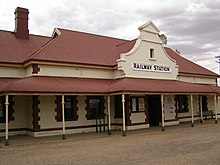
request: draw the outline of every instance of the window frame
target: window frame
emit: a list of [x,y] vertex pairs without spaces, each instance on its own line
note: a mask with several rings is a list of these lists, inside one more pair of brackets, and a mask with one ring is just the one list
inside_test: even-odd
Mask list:
[[[73,97],[71,96],[64,96],[64,103],[65,101],[64,107],[64,111],[65,121],[74,121],[75,120],[74,111],[75,110],[73,104]],[[70,104],[70,107],[67,107],[67,104]],[[70,99],[70,101],[66,101],[69,100]]]
[[[87,96],[86,99],[86,110],[87,112],[86,116],[87,120],[94,120],[100,118],[104,118],[105,114],[104,113],[105,106],[104,108],[104,97],[102,96]],[[98,100],[98,109],[95,113],[94,110],[91,110],[90,100]]]
[[122,96],[120,95],[115,95],[114,98],[114,108],[115,106],[114,113],[114,118],[123,118],[122,105]]
[[155,59],[155,52],[153,48],[150,48],[149,53],[150,60],[151,59]]
[[[180,113],[188,113],[189,111],[189,110],[188,95],[176,95],[176,104],[177,112]],[[179,107],[184,107],[182,108]]]
[[[145,97],[143,96],[131,96],[130,99],[130,109],[131,113],[135,113],[144,112],[146,111],[146,104]],[[140,110],[141,105],[140,107],[140,100],[143,99],[142,102],[143,100],[143,105],[142,106],[143,110]],[[135,101],[135,106],[134,104]]]
[[[64,96],[64,109],[65,121],[77,121],[79,116],[78,117],[77,110],[78,112],[77,102],[78,104],[77,97],[75,96]],[[58,122],[62,122],[62,106],[61,99],[62,101],[62,96],[55,96],[57,97],[55,102],[57,106],[55,110],[57,114],[55,117],[56,121]],[[67,106],[66,102],[67,104],[67,99],[71,99],[70,100],[71,107],[69,108],[65,107]],[[69,114],[71,115],[67,117],[68,111],[72,111]]]

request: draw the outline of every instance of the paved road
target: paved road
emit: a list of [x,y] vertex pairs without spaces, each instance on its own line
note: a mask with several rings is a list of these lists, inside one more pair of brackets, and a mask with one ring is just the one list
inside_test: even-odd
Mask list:
[[128,132],[129,135],[125,137],[120,136],[117,132],[111,136],[95,138],[89,138],[81,140],[77,139],[77,140],[58,141],[51,143],[36,144],[19,146],[3,147],[0,148],[0,164],[3,165],[26,165],[34,164],[38,165],[47,164],[51,165],[58,164],[91,165],[95,164],[100,165],[143,165],[164,165],[168,164],[177,165],[220,165],[220,124],[217,125],[213,124],[207,124],[201,126],[184,128],[172,129],[167,128],[165,132],[158,131],[150,132],[140,131]]

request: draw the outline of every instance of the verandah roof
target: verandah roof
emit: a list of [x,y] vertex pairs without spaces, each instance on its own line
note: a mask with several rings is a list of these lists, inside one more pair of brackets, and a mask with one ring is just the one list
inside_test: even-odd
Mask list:
[[60,93],[60,94],[64,93],[96,94],[106,94],[120,92],[148,93],[216,93],[220,93],[220,88],[216,86],[208,85],[197,84],[179,81],[173,80],[163,80],[151,79],[129,78],[123,78],[114,80],[106,79],[97,79],[81,78],[47,77],[41,77],[34,76],[25,78],[17,79],[0,79],[0,94],[11,93],[31,93],[29,94],[36,93]]

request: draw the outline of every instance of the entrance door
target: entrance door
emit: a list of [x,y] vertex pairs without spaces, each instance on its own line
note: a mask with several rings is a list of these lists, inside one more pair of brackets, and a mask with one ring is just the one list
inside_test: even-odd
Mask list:
[[151,95],[149,96],[148,97],[148,104],[149,118],[149,122],[150,126],[159,126],[159,124],[161,121],[161,96],[159,95]]

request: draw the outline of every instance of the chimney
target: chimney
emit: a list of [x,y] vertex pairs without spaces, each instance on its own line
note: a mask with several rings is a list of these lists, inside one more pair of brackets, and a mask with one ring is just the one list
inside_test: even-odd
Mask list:
[[19,7],[17,7],[14,14],[15,14],[15,34],[16,38],[20,39],[24,39],[28,40],[29,38],[28,20],[28,16],[29,12],[28,9],[23,8]]

